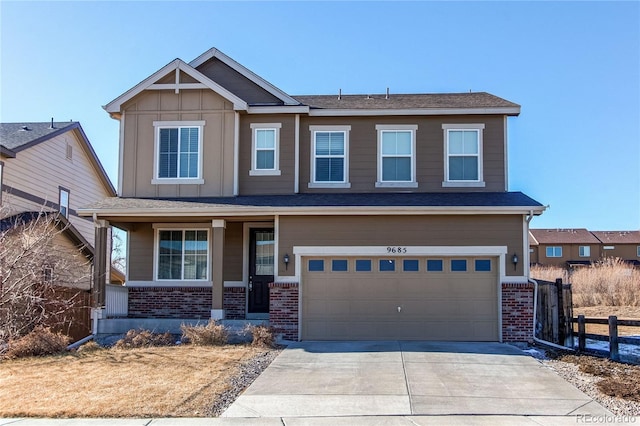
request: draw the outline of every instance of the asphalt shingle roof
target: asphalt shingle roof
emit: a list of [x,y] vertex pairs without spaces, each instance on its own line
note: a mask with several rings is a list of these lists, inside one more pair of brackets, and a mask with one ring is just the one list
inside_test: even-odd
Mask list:
[[519,105],[496,96],[485,92],[472,92],[466,93],[418,94],[390,94],[388,98],[383,94],[367,95],[363,94],[355,95],[341,95],[339,100],[337,95],[297,95],[292,97],[300,102],[313,108],[332,109],[421,109],[450,108],[454,109],[463,108],[519,108]]
[[586,229],[582,228],[577,229],[530,229],[531,234],[535,237],[539,244],[599,244],[600,242],[593,234]]
[[640,231],[592,231],[592,234],[596,236],[602,243],[607,244],[640,244]]
[[67,127],[73,126],[77,122],[53,122],[53,129],[50,122],[26,122],[24,123],[0,123],[0,145],[13,151],[18,151],[28,145],[50,137],[57,132],[64,132]]
[[540,203],[520,192],[468,192],[464,193],[376,193],[308,194],[228,197],[159,199],[155,198],[120,198],[112,197],[93,204],[84,208],[89,210],[100,209],[143,209],[210,208],[274,207],[384,207],[491,207],[543,207]]

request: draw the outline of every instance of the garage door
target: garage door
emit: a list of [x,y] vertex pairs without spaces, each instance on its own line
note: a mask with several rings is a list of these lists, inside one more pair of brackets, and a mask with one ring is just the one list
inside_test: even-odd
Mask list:
[[498,341],[498,287],[497,258],[479,257],[305,257],[303,261],[302,294],[302,340],[437,340],[460,341]]

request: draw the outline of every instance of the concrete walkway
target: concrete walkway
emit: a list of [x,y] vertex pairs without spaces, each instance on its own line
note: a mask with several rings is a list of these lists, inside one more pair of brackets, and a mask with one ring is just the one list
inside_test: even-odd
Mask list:
[[291,344],[224,413],[222,417],[287,417],[465,415],[534,416],[611,415],[608,411],[533,358],[511,345],[493,343],[414,342],[304,342]]

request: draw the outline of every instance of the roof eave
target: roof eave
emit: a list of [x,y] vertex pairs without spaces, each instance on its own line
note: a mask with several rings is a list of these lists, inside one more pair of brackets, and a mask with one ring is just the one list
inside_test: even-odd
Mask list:
[[309,116],[363,116],[424,115],[432,116],[433,115],[497,115],[518,116],[520,113],[520,107],[471,108],[419,108],[397,109],[343,109],[319,108],[315,109],[312,107],[309,111]]

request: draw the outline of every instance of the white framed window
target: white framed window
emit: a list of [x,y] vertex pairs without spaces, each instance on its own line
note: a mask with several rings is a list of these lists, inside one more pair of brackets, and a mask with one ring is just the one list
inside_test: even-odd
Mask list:
[[442,184],[445,187],[484,187],[485,183],[483,180],[483,131],[485,126],[481,123],[475,124],[443,124],[442,126],[444,133],[444,154],[445,158],[444,171],[444,180]]
[[562,257],[562,247],[560,246],[550,246],[546,247],[546,257],[550,258],[553,257]]
[[163,229],[156,229],[156,279],[160,281],[166,280],[177,281],[204,281],[209,279],[209,229]]
[[590,246],[579,246],[579,256],[582,257],[590,257]]
[[151,184],[204,184],[202,177],[202,137],[204,121],[157,121],[153,123],[155,130],[154,175]]
[[309,188],[350,188],[349,177],[349,133],[352,126],[310,126],[311,136],[311,180],[309,184]]
[[252,123],[250,126],[252,130],[252,148],[251,169],[248,174],[252,176],[269,175],[280,175],[279,162],[279,142],[281,123]]
[[70,191],[62,187],[59,187],[59,211],[64,217],[68,218],[69,216],[69,205]]
[[640,257],[640,246],[637,246],[637,257]]
[[2,194],[3,178],[3,174],[4,162],[0,161],[0,205],[2,205]]
[[416,174],[415,133],[417,129],[417,125],[376,125],[378,137],[378,170],[376,187],[417,187]]

